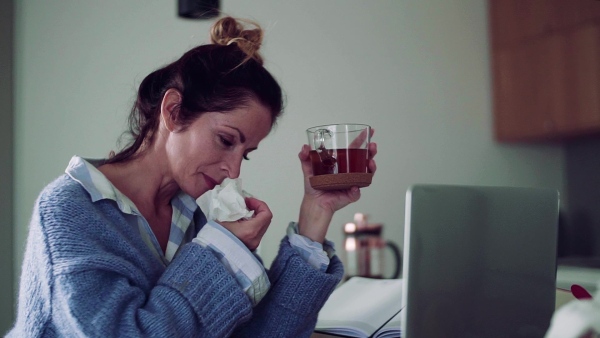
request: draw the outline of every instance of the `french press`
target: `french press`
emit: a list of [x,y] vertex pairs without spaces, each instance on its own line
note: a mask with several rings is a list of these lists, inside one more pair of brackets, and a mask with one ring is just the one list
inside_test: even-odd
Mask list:
[[[400,249],[394,242],[383,239],[383,224],[369,224],[366,215],[361,213],[354,214],[354,223],[346,223],[344,227],[344,260],[346,271],[346,279],[354,276],[358,276],[372,278],[399,278],[402,265],[402,255]],[[387,275],[384,272],[386,266],[385,257],[385,250],[390,248],[394,261],[394,270],[391,275]]]

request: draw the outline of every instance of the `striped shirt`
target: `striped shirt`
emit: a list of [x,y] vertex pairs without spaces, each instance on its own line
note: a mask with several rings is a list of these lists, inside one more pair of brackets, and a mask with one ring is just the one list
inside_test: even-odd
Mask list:
[[[270,284],[265,269],[258,257],[253,253],[235,236],[216,222],[210,220],[205,224],[195,225],[193,215],[199,208],[195,200],[190,196],[180,191],[171,201],[173,213],[168,243],[164,254],[149,224],[131,200],[117,189],[97,168],[103,164],[104,160],[87,160],[77,156],[73,156],[65,172],[72,178],[83,186],[90,195],[92,202],[102,199],[110,199],[116,202],[121,212],[135,216],[130,218],[130,222],[139,229],[142,239],[165,266],[175,257],[183,245],[191,241],[208,248],[215,254],[233,276],[251,300],[255,306],[269,290]],[[310,265],[322,271],[326,271],[331,257],[335,254],[333,243],[327,241],[322,245],[298,234],[297,223],[291,222],[288,227],[287,235],[291,244]],[[198,233],[193,233],[198,227],[202,227]]]

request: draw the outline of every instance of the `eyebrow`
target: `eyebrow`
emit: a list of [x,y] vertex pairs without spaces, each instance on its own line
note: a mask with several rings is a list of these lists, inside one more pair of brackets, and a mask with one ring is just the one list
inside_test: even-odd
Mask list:
[[231,126],[228,126],[231,128],[237,131],[239,135],[241,143],[245,143],[246,142],[246,138],[242,131],[239,129],[235,127]]
[[[243,132],[239,129],[235,127],[231,126],[226,126],[237,131],[239,135],[240,141],[241,143],[245,143],[246,142],[246,138]],[[259,149],[256,147],[254,148],[247,149],[248,153],[249,152]]]

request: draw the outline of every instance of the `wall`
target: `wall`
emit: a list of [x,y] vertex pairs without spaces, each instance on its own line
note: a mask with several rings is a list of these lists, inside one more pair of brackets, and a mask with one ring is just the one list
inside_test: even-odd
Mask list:
[[8,1],[0,1],[0,134],[0,266],[2,270],[0,277],[0,323],[0,334],[12,325],[14,310],[14,297],[13,286],[14,282],[13,245],[13,142],[13,25],[14,21],[13,0]]
[[[327,236],[339,243],[342,223],[352,220],[354,212],[369,213],[372,221],[385,223],[387,236],[402,244],[405,190],[413,183],[477,184],[550,187],[564,191],[563,148],[555,145],[508,146],[496,144],[492,137],[491,101],[486,8],[483,0],[378,1],[340,0],[321,1],[223,0],[222,9],[229,14],[256,19],[266,27],[264,54],[267,66],[280,81],[287,95],[287,109],[277,127],[241,169],[245,189],[269,203],[275,217],[260,249],[267,263],[271,261],[288,222],[296,219],[302,195],[302,182],[297,153],[305,140],[305,128],[315,125],[336,122],[359,122],[372,124],[376,131],[374,139],[379,144],[378,171],[371,187],[363,189],[361,201],[337,213]],[[123,130],[136,87],[144,76],[156,67],[172,60],[190,47],[206,41],[210,22],[176,19],[175,1],[154,0],[106,1],[57,0],[50,2],[24,0],[17,3],[16,74],[15,254],[18,272],[32,206],[39,191],[54,178],[63,172],[71,156],[102,157],[115,147],[115,141]]]

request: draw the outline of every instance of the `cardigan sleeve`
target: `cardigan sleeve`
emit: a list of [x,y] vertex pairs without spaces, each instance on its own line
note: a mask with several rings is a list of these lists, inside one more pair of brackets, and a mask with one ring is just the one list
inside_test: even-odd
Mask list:
[[319,271],[309,264],[290,244],[286,236],[281,242],[279,251],[268,273],[271,283],[271,288],[263,300],[255,307],[252,320],[241,326],[235,333],[234,337],[310,337],[316,324],[318,313],[341,280],[344,273],[342,263],[337,256],[333,256],[326,272]]
[[56,276],[52,298],[54,319],[59,331],[67,335],[94,337],[110,336],[143,337],[165,337],[169,336],[186,337],[221,337],[229,335],[234,328],[251,317],[251,305],[245,295],[231,276],[211,254],[197,245],[187,245],[176,259],[166,270],[164,274],[148,293],[133,284],[130,275],[107,266],[94,268]]

